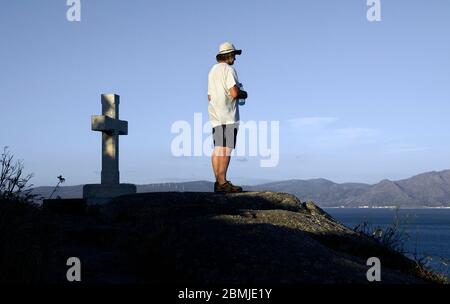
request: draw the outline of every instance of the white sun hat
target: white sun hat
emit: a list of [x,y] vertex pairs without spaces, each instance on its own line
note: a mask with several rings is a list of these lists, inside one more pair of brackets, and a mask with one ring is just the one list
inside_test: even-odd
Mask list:
[[233,44],[229,42],[223,42],[219,47],[219,53],[217,54],[221,55],[230,53],[234,53],[240,55],[241,55],[242,51],[243,50],[237,50]]

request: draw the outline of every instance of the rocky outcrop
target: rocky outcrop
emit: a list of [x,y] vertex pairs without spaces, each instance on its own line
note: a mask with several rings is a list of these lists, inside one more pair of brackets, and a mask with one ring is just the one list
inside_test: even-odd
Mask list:
[[398,253],[391,251],[343,226],[312,202],[302,202],[293,195],[273,192],[252,192],[233,194],[220,194],[196,192],[168,192],[164,193],[145,193],[120,197],[103,208],[102,212],[108,221],[120,227],[126,227],[134,241],[129,249],[135,256],[133,260],[138,261],[144,271],[141,279],[146,282],[157,283],[169,282],[210,284],[255,283],[366,283],[367,259],[373,256],[379,257],[383,266],[383,283],[415,283],[423,281],[408,273],[413,269],[414,263]]
[[[69,257],[78,257],[82,264],[82,282],[86,284],[107,283],[137,283],[190,285],[195,284],[263,284],[286,283],[368,283],[366,262],[369,257],[378,257],[381,261],[382,283],[421,283],[426,281],[412,260],[342,225],[312,202],[302,202],[292,194],[271,192],[248,192],[233,194],[219,194],[204,192],[161,192],[157,193],[144,193],[122,196],[105,205],[97,206],[87,206],[80,200],[62,200],[46,201],[42,210],[30,207],[23,209],[16,219],[7,216],[0,219],[0,224],[11,228],[8,233],[0,234],[0,239],[11,241],[0,244],[0,265],[15,265],[0,273],[0,280],[19,281],[31,277],[39,283],[67,283],[65,276],[67,269],[66,262]],[[19,230],[14,228],[19,222],[31,229]],[[22,268],[28,270],[24,277]],[[3,273],[9,274],[2,278]],[[13,214],[9,211],[3,214]]]

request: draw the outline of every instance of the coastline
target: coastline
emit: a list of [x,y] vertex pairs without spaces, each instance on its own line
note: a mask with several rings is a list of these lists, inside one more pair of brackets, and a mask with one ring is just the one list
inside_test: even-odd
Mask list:
[[393,206],[357,206],[351,207],[343,206],[340,206],[336,207],[320,207],[323,209],[398,209],[446,209],[450,209],[450,207],[438,207],[418,206],[411,207]]

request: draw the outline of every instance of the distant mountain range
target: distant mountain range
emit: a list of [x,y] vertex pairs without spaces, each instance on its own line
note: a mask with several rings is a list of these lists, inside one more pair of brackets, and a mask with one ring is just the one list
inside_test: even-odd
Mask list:
[[[390,206],[409,207],[450,207],[450,170],[434,171],[417,175],[410,178],[396,181],[383,180],[376,184],[352,183],[343,183],[339,184],[325,179],[298,180],[298,179],[273,182],[251,186],[244,186],[245,191],[261,191],[265,190],[290,193],[296,195],[300,200],[305,201],[311,200],[323,207],[359,207],[363,206],[376,207]],[[188,191],[211,192],[213,188],[213,182],[207,181],[194,181],[190,182],[136,185],[138,193],[149,192]],[[82,197],[82,185],[75,186],[65,186],[58,188],[52,197],[59,196],[63,198],[77,198]],[[48,198],[55,187],[38,187],[33,189],[33,193],[41,195]]]
[[417,175],[410,178],[397,181],[391,181],[386,179],[376,184],[371,185],[360,183],[346,183],[338,184],[325,179],[299,180],[290,180],[260,185],[248,188],[248,190],[257,190],[268,189],[272,191],[285,192],[293,194],[302,200],[312,200],[322,207],[341,206],[349,207],[364,206],[376,207],[381,206],[420,207],[450,207],[450,170],[436,172],[430,172]]

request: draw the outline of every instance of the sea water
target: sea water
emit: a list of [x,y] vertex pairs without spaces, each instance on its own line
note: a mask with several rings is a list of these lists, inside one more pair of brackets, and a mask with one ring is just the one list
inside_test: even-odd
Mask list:
[[390,208],[324,208],[328,213],[343,224],[352,229],[357,225],[365,221],[374,228],[378,227],[383,228],[389,227],[398,218],[400,231],[404,231],[406,238],[404,242],[404,249],[407,255],[413,257],[415,252],[417,257],[425,257],[427,262],[427,266],[449,277],[450,249],[450,209],[428,208],[415,209],[401,208],[397,210]]

